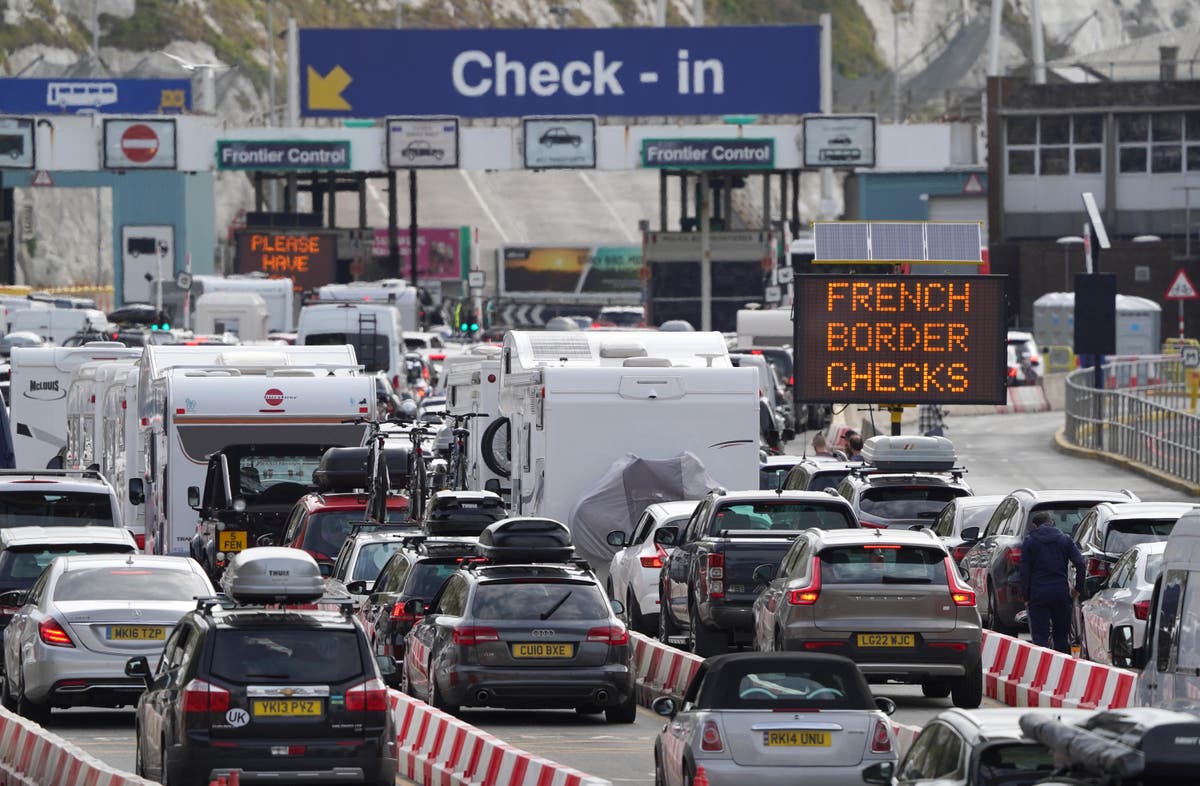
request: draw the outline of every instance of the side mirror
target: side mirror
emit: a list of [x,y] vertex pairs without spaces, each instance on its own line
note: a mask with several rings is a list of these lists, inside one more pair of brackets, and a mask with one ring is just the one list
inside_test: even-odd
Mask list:
[[764,586],[771,583],[774,579],[776,574],[776,566],[771,564],[761,564],[756,566],[752,573],[752,577],[757,584]]
[[270,533],[264,533],[258,537],[255,541],[256,546],[264,547],[275,545],[274,535]]
[[620,530],[609,531],[606,537],[606,542],[611,546],[618,548],[622,548],[627,545],[626,534]]
[[877,696],[874,700],[878,709],[890,716],[896,711],[897,707],[896,703],[890,698],[882,696]]
[[0,608],[15,609],[25,605],[28,592],[25,590],[11,590],[0,594]]
[[1144,665],[1145,655],[1143,649],[1134,647],[1132,626],[1127,625],[1113,627],[1110,637],[1110,649],[1112,662],[1115,667],[1139,669]]
[[333,565],[326,562],[319,562],[318,565],[322,578],[327,579],[332,575],[333,569]]
[[654,544],[665,546],[675,546],[679,537],[679,528],[676,526],[662,526],[654,532],[653,538]]
[[124,671],[126,676],[134,678],[141,678],[149,689],[152,681],[151,670],[146,656],[137,656],[129,659],[126,663]]
[[1103,589],[1107,580],[1106,576],[1088,576],[1085,580],[1083,599],[1090,598]]
[[655,713],[663,717],[669,718],[674,718],[677,713],[677,708],[674,698],[667,696],[660,696],[653,701],[652,708]]
[[128,482],[128,498],[131,505],[141,505],[145,502],[144,483],[143,478],[130,478]]
[[353,595],[361,595],[366,593],[367,591],[366,581],[362,580],[357,580],[351,582],[346,585],[346,590]]
[[609,601],[615,615],[620,616],[624,615],[626,611],[626,608],[623,602],[617,599],[613,599]]
[[395,661],[393,657],[386,655],[377,655],[375,659],[382,677],[386,678],[394,676],[399,672]]
[[784,428],[782,431],[782,440],[785,442],[789,442],[795,439],[796,434],[793,428]]
[[423,601],[419,599],[411,599],[404,604],[404,611],[410,616],[414,618],[419,618],[425,616],[426,612],[426,607]]
[[979,540],[980,534],[980,530],[978,526],[966,527],[961,531],[960,536],[965,542],[973,542]]
[[195,510],[199,510],[200,506],[200,489],[195,486],[189,486],[187,489],[187,503],[189,507]]
[[499,494],[501,493],[501,487],[499,479],[495,478],[489,478],[484,485],[484,490],[494,493]]

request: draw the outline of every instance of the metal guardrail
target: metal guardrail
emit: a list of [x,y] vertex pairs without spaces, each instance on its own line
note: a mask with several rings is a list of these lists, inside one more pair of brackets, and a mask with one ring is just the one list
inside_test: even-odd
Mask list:
[[1186,375],[1179,356],[1151,356],[1132,361],[1112,362],[1101,367],[1105,387],[1098,389],[1094,386],[1094,368],[1083,368],[1067,375],[1065,389],[1065,438],[1072,444],[1116,455],[1200,486],[1200,415],[1193,413],[1185,382]]

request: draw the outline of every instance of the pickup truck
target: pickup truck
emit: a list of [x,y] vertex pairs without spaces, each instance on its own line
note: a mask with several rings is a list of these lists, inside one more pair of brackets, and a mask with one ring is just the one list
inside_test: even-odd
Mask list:
[[752,644],[754,634],[753,604],[762,587],[754,577],[755,569],[764,564],[777,568],[797,535],[808,528],[835,529],[860,527],[848,502],[827,492],[775,491],[727,492],[719,489],[708,493],[674,539],[674,548],[664,564],[660,576],[659,639],[667,644],[671,638],[686,637],[688,650],[703,657],[720,654],[732,644]]

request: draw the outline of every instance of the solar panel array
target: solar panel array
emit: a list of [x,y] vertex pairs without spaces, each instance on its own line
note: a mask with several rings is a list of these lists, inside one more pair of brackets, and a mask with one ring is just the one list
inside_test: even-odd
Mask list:
[[816,222],[813,227],[816,252],[814,263],[837,263],[954,262],[968,264],[981,263],[982,232],[980,223],[926,222]]

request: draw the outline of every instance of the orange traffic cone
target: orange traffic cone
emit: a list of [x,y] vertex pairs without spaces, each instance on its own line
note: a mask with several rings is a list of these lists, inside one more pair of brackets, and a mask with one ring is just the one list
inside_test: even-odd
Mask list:
[[709,782],[703,767],[698,767],[694,778],[692,782],[692,786],[709,786]]

